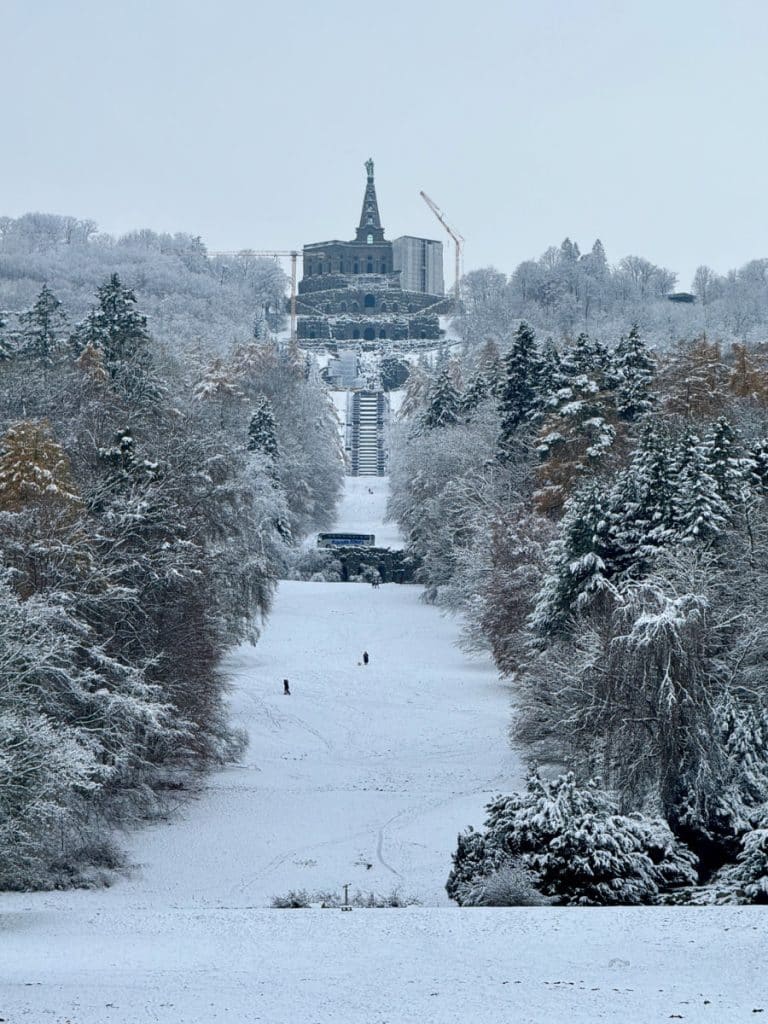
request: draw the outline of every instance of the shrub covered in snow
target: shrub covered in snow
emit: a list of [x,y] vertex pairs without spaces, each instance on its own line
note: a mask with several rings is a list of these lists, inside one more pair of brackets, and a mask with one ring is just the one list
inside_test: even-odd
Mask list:
[[419,905],[419,900],[414,897],[404,895],[397,889],[382,895],[372,892],[364,893],[358,890],[348,898],[346,904],[342,894],[330,891],[312,891],[302,890],[290,890],[286,894],[273,897],[271,907],[275,909],[303,909],[316,906],[326,909],[336,909],[346,906],[363,909],[375,909],[398,908]]
[[742,841],[742,847],[735,864],[728,865],[720,871],[713,881],[713,888],[732,892],[732,902],[768,904],[768,828],[760,828],[746,833]]
[[487,876],[483,876],[470,887],[463,904],[465,906],[509,907],[516,906],[539,906],[551,902],[536,887],[536,877],[532,871],[516,861],[510,859],[504,861]]
[[342,565],[335,556],[334,552],[327,548],[307,547],[296,551],[291,560],[286,573],[288,579],[318,582],[340,582]]
[[470,829],[460,836],[446,888],[450,897],[461,905],[481,905],[490,879],[492,891],[509,860],[530,873],[535,890],[557,903],[583,905],[637,904],[657,902],[661,891],[696,882],[694,854],[675,839],[665,822],[638,814],[620,815],[614,801],[593,781],[579,788],[571,772],[548,782],[533,771],[527,781],[527,793],[500,797],[487,806],[488,814],[483,834]]

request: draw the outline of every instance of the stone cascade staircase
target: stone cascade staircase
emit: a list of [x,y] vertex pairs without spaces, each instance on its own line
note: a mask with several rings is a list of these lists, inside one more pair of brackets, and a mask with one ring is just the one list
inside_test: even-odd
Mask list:
[[388,396],[383,391],[356,391],[349,393],[347,417],[348,431],[347,446],[350,452],[350,474],[354,476],[383,476],[386,472],[386,453],[384,431],[389,412]]

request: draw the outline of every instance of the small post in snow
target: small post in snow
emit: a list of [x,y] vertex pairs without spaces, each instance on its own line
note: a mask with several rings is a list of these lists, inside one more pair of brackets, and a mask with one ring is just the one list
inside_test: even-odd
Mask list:
[[351,905],[349,905],[348,894],[349,883],[345,883],[343,886],[344,892],[344,902],[341,908],[342,911],[351,911],[352,909]]

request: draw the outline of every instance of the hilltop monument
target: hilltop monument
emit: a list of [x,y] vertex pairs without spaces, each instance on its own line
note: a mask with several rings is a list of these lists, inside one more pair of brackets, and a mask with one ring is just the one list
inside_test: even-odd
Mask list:
[[452,302],[444,294],[442,242],[406,235],[390,241],[385,238],[378,205],[374,175],[374,162],[370,158],[365,162],[366,182],[360,218],[353,241],[332,240],[307,244],[303,249],[303,276],[298,286],[297,327],[299,342],[306,347],[330,344],[337,348],[356,346],[375,348],[382,342],[434,341],[442,337],[438,315],[451,312]]

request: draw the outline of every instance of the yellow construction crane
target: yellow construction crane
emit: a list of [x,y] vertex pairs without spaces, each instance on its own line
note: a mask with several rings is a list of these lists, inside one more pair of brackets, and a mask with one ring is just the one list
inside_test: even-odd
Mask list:
[[420,195],[427,204],[453,241],[455,246],[455,280],[454,284],[455,300],[458,308],[460,298],[460,288],[461,266],[463,247],[465,239],[456,231],[449,226],[441,210],[436,204],[424,191],[420,191]]
[[230,251],[226,252],[218,251],[207,253],[211,257],[223,256],[228,257],[242,256],[265,257],[278,259],[290,257],[291,261],[290,324],[290,335],[291,341],[297,341],[297,321],[296,306],[297,284],[297,260],[300,254],[298,250],[280,251],[264,251],[242,250],[235,252]]

